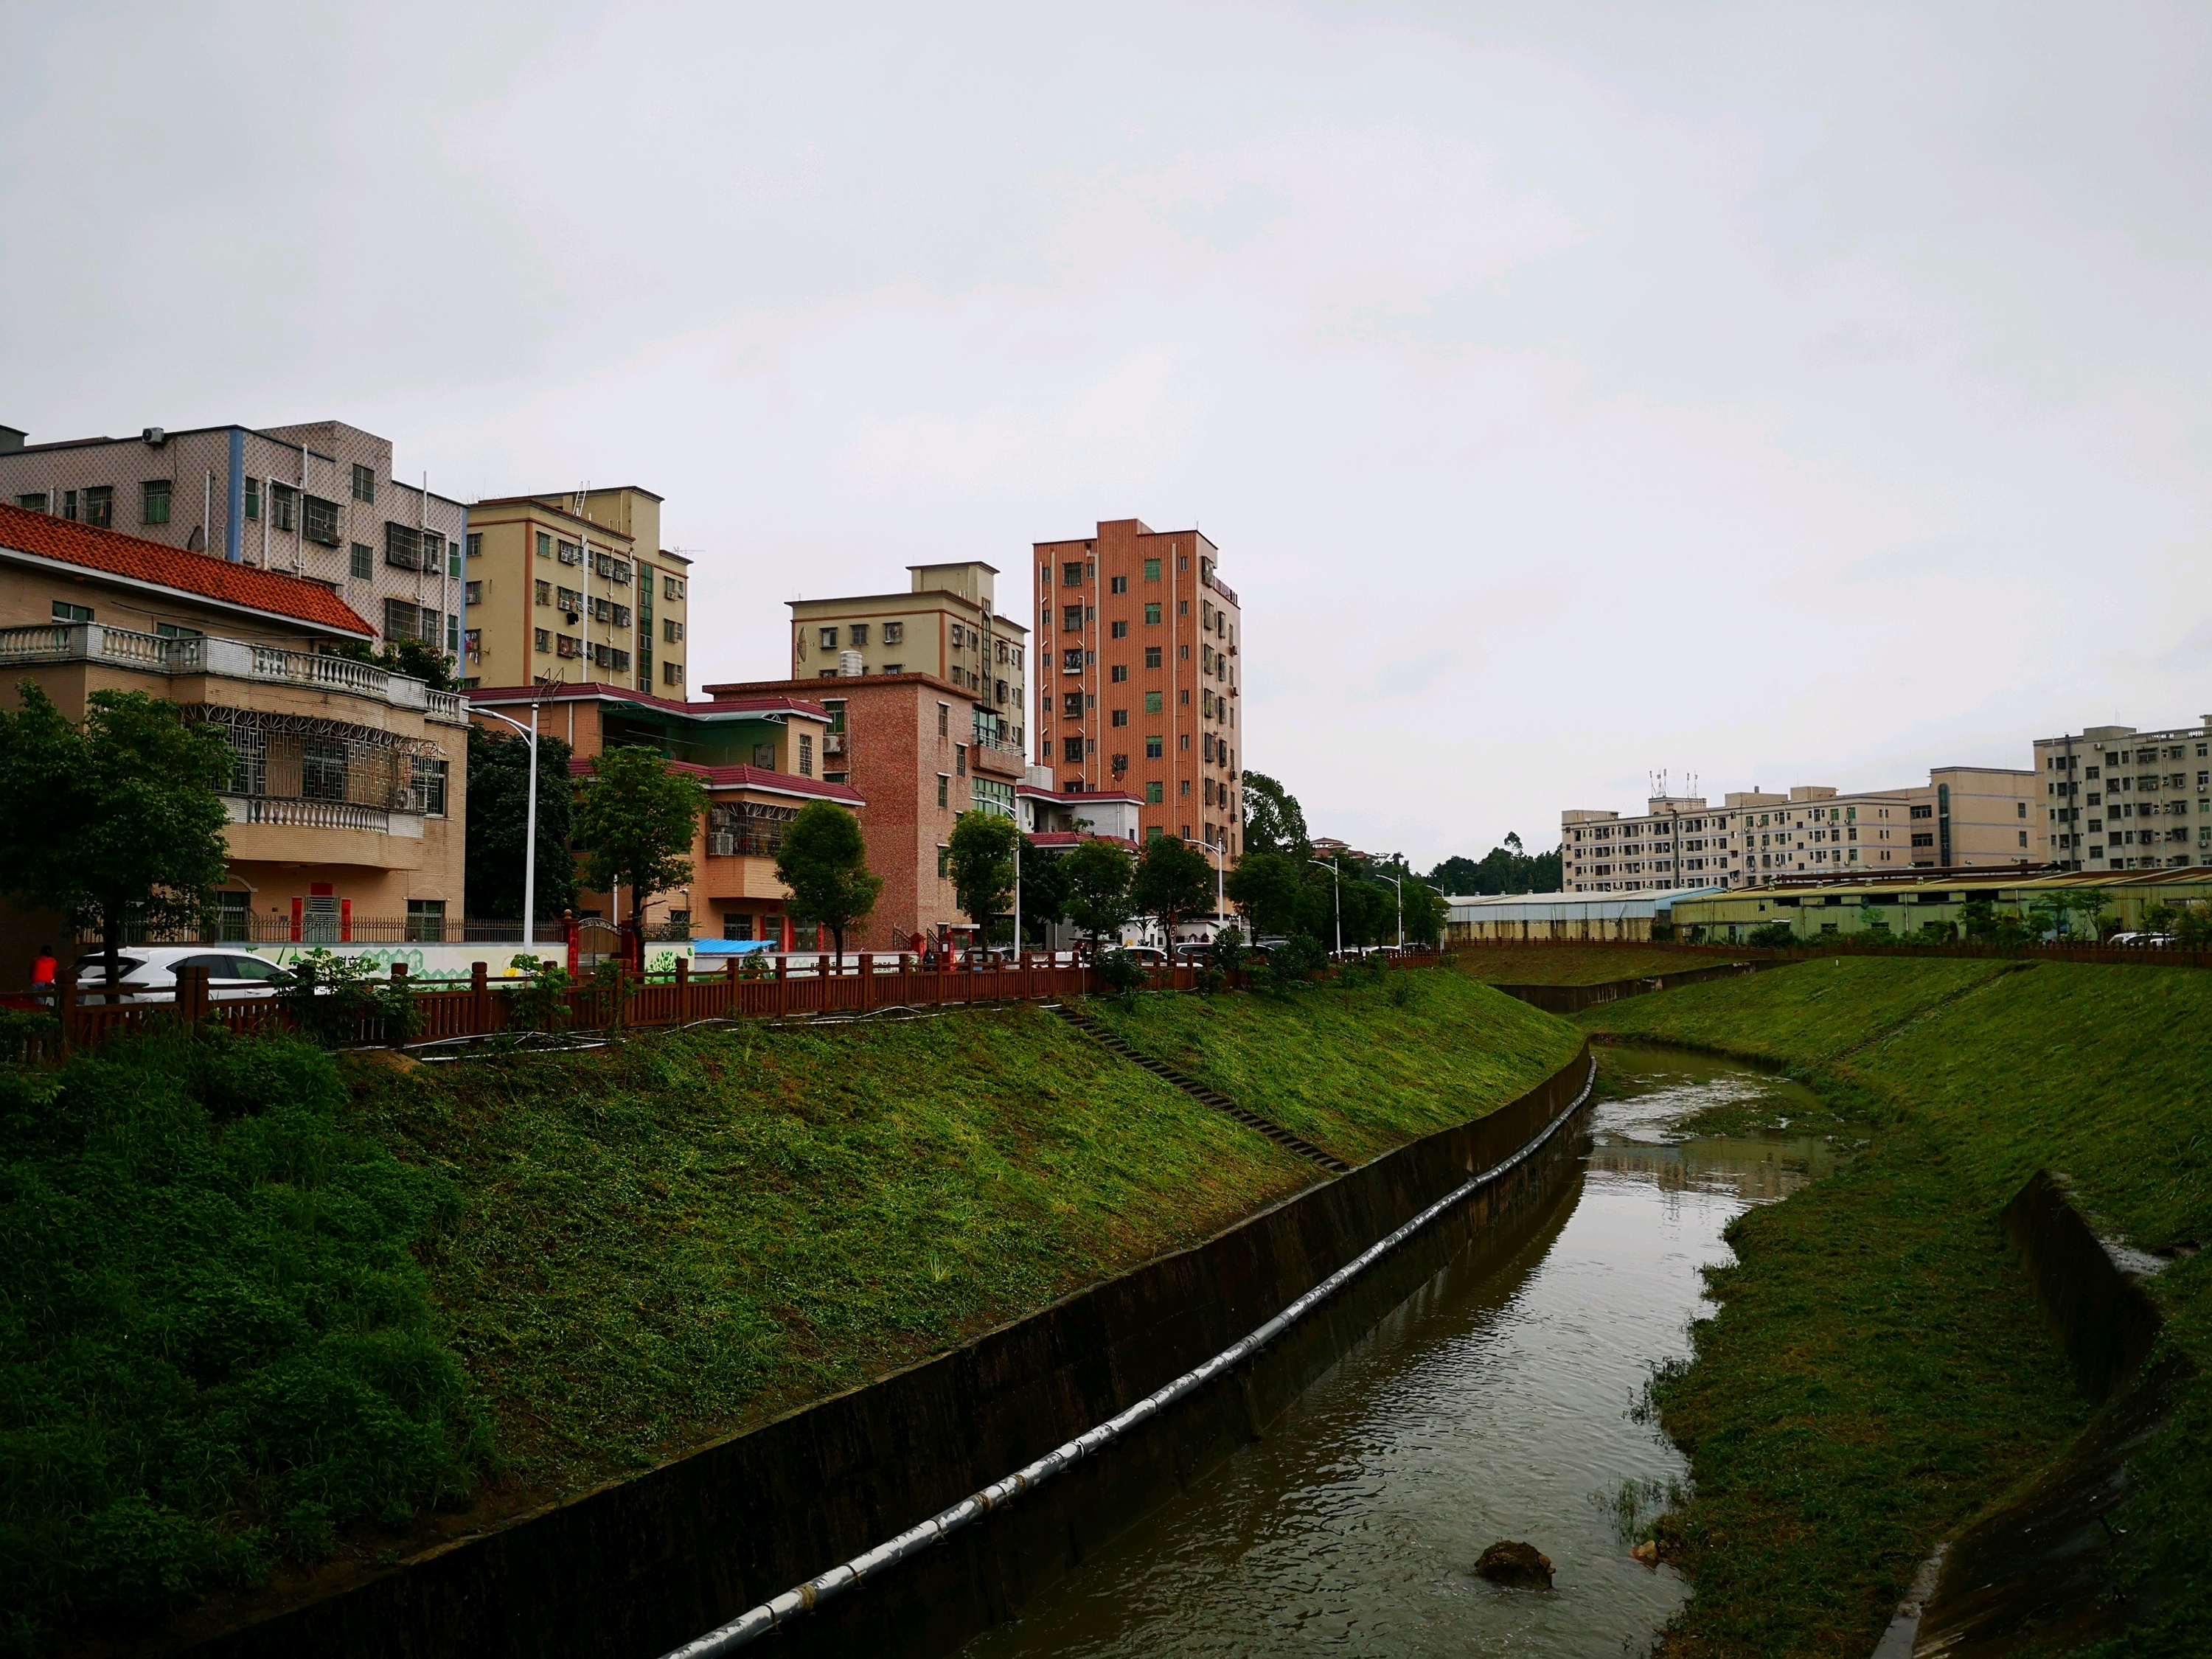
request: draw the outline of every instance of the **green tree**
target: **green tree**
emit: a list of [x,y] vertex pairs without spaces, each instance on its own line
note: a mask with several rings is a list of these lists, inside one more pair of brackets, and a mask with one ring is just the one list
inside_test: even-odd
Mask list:
[[226,878],[226,810],[218,794],[231,772],[231,748],[218,731],[183,723],[175,707],[142,692],[94,691],[82,725],[68,720],[37,684],[20,685],[21,711],[0,714],[0,798],[9,805],[0,820],[0,886],[34,907],[60,910],[100,931],[111,983],[126,929],[197,926],[204,918],[209,893]]
[[[518,738],[501,738],[473,725],[468,730],[467,812],[465,854],[467,900],[471,915],[495,920],[521,917],[528,811],[528,743]],[[548,921],[574,907],[576,860],[570,848],[574,801],[568,773],[571,746],[559,739],[544,736],[539,739],[536,889],[537,920]]]
[[1432,946],[1442,944],[1449,921],[1449,908],[1444,896],[1416,878],[1406,879],[1402,890],[1403,917],[1405,937],[1407,943]]
[[1268,775],[1249,770],[1243,775],[1244,852],[1276,853],[1300,861],[1310,855],[1310,841],[1302,806],[1280,783]]
[[1171,949],[1178,923],[1188,915],[1212,912],[1214,907],[1215,875],[1207,854],[1176,836],[1164,835],[1148,842],[1138,862],[1130,894],[1134,910],[1158,917]]
[[456,689],[453,675],[453,659],[433,644],[416,640],[403,639],[388,641],[380,650],[373,649],[365,642],[350,642],[337,648],[337,654],[426,683],[431,689],[447,692]]
[[611,892],[618,884],[629,889],[630,925],[641,936],[644,905],[652,894],[687,884],[694,872],[690,856],[707,803],[706,791],[695,776],[675,770],[658,750],[641,745],[611,749],[594,758],[574,816],[573,830],[582,849],[581,879],[590,889]]
[[1066,856],[1042,852],[1025,846],[1021,854],[1020,889],[1020,910],[1024,937],[1042,945],[1047,927],[1066,917],[1069,890]]
[[1133,912],[1130,896],[1135,862],[1121,844],[1100,837],[1082,842],[1063,859],[1066,917],[1095,943],[1117,930]]
[[775,866],[777,877],[792,890],[791,912],[797,920],[817,922],[830,927],[838,956],[844,955],[846,930],[871,914],[884,884],[867,869],[864,839],[856,818],[849,811],[827,801],[816,800],[803,807],[785,832]]
[[1227,874],[1224,885],[1227,895],[1250,919],[1255,936],[1286,936],[1297,923],[1305,867],[1282,853],[1248,852]]
[[1542,854],[1528,855],[1517,833],[1508,832],[1503,842],[1479,861],[1457,854],[1439,863],[1428,875],[1430,884],[1448,895],[1488,895],[1559,891],[1562,881],[1562,850],[1558,848]]
[[995,813],[974,809],[959,815],[948,842],[948,870],[961,911],[987,933],[995,918],[1011,908],[1016,872],[1016,848],[1020,836],[1014,821]]

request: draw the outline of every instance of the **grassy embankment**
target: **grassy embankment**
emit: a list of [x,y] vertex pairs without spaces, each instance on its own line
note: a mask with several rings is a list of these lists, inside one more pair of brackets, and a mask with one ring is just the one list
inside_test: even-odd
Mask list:
[[1633,944],[1537,943],[1474,943],[1453,948],[1449,960],[1469,976],[1492,984],[1584,985],[1717,967],[1731,960],[1727,955]]
[[[12,1079],[0,1212],[6,1395],[0,1398],[0,1590],[16,1648],[34,1649],[49,1634],[186,1607],[211,1588],[278,1582],[288,1595],[641,1468],[915,1360],[1162,1252],[1193,1243],[1316,1178],[1312,1168],[1030,1008],[887,1026],[723,1031],[641,1039],[609,1052],[399,1070],[281,1043],[165,1043]],[[1382,988],[1279,1000],[1232,997],[1222,1052],[1298,1042],[1315,1020],[1360,1023],[1370,1060],[1437,1085],[1348,1103],[1344,1145],[1377,1150],[1511,1098],[1574,1048],[1571,1029],[1488,993],[1439,992],[1443,1018],[1427,1027]],[[1470,1044],[1507,1056],[1479,1073],[1461,1055]]]
[[1146,996],[1131,1011],[1102,1000],[1092,1012],[1132,1045],[1177,1067],[1347,1162],[1362,1163],[1408,1139],[1480,1115],[1482,1104],[1508,1101],[1574,1058],[1580,1039],[1572,1026],[1462,975],[1448,972],[1399,974],[1384,985],[1348,990],[1318,985],[1291,998]]
[[[2064,1447],[2087,1416],[1998,1230],[1998,1212],[2038,1166],[2065,1170],[2100,1219],[2148,1249],[2203,1241],[2212,1223],[2206,1128],[2212,1117],[2212,975],[2182,969],[1846,957],[1589,1010],[1579,1021],[1591,1030],[1728,1052],[1790,1067],[1869,1140],[1846,1171],[1735,1224],[1739,1264],[1712,1275],[1721,1311],[1698,1331],[1696,1363],[1655,1388],[1662,1422],[1692,1454],[1697,1495],[1662,1534],[1698,1592],[1674,1629],[1670,1652],[1698,1655],[1863,1654],[1928,1548]],[[2113,1652],[2204,1652],[2212,1629],[2212,1273],[2197,1255],[2157,1281],[2172,1341],[2195,1358],[2199,1376],[2144,1468],[2148,1487],[2130,1513],[2123,1568],[2171,1593],[2162,1617]]]

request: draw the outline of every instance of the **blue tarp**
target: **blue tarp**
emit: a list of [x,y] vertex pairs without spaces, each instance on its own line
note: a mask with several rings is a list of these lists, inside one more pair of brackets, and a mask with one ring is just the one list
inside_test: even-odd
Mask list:
[[769,940],[696,939],[691,943],[694,956],[741,955],[768,951],[776,948],[776,942]]

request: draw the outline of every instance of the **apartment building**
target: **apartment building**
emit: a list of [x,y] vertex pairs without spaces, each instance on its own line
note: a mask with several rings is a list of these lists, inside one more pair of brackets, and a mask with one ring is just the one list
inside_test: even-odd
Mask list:
[[2196,726],[2149,732],[2123,726],[2101,726],[2034,743],[2038,780],[2043,791],[2038,837],[2051,861],[2069,871],[2136,871],[2212,865],[2212,714]]
[[0,499],[20,508],[318,583],[369,623],[375,640],[419,640],[458,657],[463,632],[461,556],[467,514],[462,504],[395,477],[392,441],[334,420],[262,428],[227,426],[173,431],[149,427],[133,438],[94,437],[30,445],[21,430],[0,426]]
[[951,830],[962,812],[977,809],[1017,818],[1016,793],[1025,773],[1021,751],[1001,738],[995,702],[984,702],[980,687],[904,672],[711,685],[712,708],[728,702],[775,697],[812,702],[824,712],[822,778],[854,791],[869,868],[885,884],[871,919],[847,937],[849,950],[882,951],[919,949],[969,935],[972,926],[958,908],[947,862]]
[[1608,811],[1572,810],[1562,813],[1563,886],[1570,893],[1643,892],[1757,885],[1776,879],[1911,870],[2014,867],[2041,862],[2032,805],[2038,774],[2006,769],[1933,768],[1926,787],[1843,793],[1829,786],[1795,786],[1784,794],[1752,791],[1729,793],[1717,811],[1702,797],[1652,796],[1644,814],[1624,818]]
[[994,566],[980,562],[908,566],[909,588],[907,592],[791,602],[791,672],[793,679],[918,674],[958,687],[994,734],[994,743],[1024,750],[1028,629],[996,611]]
[[[770,940],[784,950],[812,947],[815,930],[796,925],[787,913],[789,893],[774,872],[785,829],[808,802],[823,799],[857,811],[866,804],[859,791],[821,775],[820,763],[834,716],[823,704],[803,696],[772,694],[702,702],[659,698],[614,684],[552,683],[474,690],[468,696],[471,712],[495,710],[527,725],[535,705],[541,733],[571,745],[571,775],[585,787],[592,760],[611,748],[651,747],[701,781],[710,803],[694,838],[692,880],[684,886],[649,896],[642,912],[649,935]],[[579,893],[578,915],[612,921],[628,921],[629,896],[602,892]],[[504,725],[480,718],[478,723],[503,738],[514,735]]]
[[1062,793],[1130,792],[1142,799],[1144,837],[1175,835],[1223,848],[1233,859],[1242,843],[1241,605],[1218,573],[1218,549],[1196,530],[1160,532],[1130,520],[1098,522],[1090,538],[1035,543],[1039,662],[1034,714],[1040,761],[1052,767]]
[[689,586],[692,559],[659,546],[661,496],[634,486],[488,499],[471,504],[465,544],[464,598],[468,607],[459,665],[465,686],[586,683],[619,686],[680,702],[686,700]]
[[[465,719],[458,696],[332,653],[333,647],[369,641],[373,625],[322,584],[132,537],[33,509],[0,507],[0,697],[18,707],[21,683],[37,684],[67,716],[81,720],[94,691],[142,690],[177,706],[184,720],[218,729],[233,751],[232,772],[222,793],[228,812],[227,878],[214,896],[216,933],[239,941],[442,940],[465,914]],[[19,981],[35,945],[70,937],[63,918],[0,908],[0,971]],[[36,802],[11,802],[9,811],[36,811]]]

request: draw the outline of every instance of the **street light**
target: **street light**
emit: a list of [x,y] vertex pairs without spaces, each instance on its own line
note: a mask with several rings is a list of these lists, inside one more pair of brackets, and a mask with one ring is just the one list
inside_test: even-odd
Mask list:
[[1334,884],[1334,909],[1335,954],[1340,959],[1342,952],[1340,899],[1340,874],[1335,863],[1310,858],[1309,863],[1330,870]]
[[1397,948],[1401,951],[1404,944],[1402,904],[1402,878],[1385,874],[1379,871],[1370,870],[1370,873],[1379,879],[1389,881],[1393,884],[1397,895]]
[[538,775],[538,719],[540,704],[531,703],[532,719],[527,728],[512,718],[487,708],[471,708],[469,712],[505,723],[526,737],[529,749],[529,773],[527,787],[526,834],[524,909],[524,940],[526,946],[534,946],[534,915],[537,805]]
[[1217,920],[1225,915],[1225,878],[1224,860],[1224,848],[1218,848],[1209,842],[1195,841],[1185,836],[1186,844],[1200,847],[1212,857],[1217,866],[1217,905],[1215,913]]

